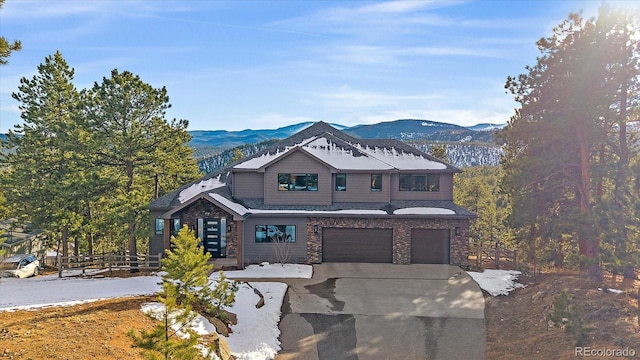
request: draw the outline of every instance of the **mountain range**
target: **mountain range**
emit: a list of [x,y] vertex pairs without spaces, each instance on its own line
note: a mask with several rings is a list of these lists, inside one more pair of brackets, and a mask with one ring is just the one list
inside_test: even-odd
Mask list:
[[[433,145],[440,144],[445,146],[449,160],[455,166],[462,167],[484,165],[497,165],[502,150],[494,143],[494,133],[507,125],[485,123],[467,127],[451,124],[427,120],[411,119],[403,119],[394,121],[365,125],[358,125],[350,127],[337,124],[330,124],[336,128],[350,135],[360,138],[390,138],[400,140],[426,152],[430,152]],[[236,148],[246,156],[273,144],[274,140],[286,138],[313,124],[312,122],[305,122],[270,130],[268,129],[233,131],[190,131],[192,138],[190,144],[194,151],[202,171],[210,172],[223,166],[230,161]]]
[[[349,127],[337,124],[330,124],[338,129],[352,136],[363,138],[389,138],[401,140],[420,139],[439,141],[459,141],[464,142],[468,141],[493,142],[493,130],[501,129],[506,124],[480,124],[468,127],[445,123],[426,120],[405,119],[374,124]],[[189,131],[192,137],[190,144],[193,148],[208,148],[220,151],[226,149],[246,144],[253,144],[272,139],[284,139],[313,124],[312,122],[304,122],[275,129],[242,130],[238,131],[214,130],[201,130]]]

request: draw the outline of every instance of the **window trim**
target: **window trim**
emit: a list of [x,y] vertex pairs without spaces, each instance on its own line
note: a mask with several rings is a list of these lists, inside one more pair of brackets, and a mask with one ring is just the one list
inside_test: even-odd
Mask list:
[[155,235],[163,235],[164,233],[165,224],[165,220],[161,218],[155,218]]
[[[313,191],[317,192],[319,189],[319,178],[318,173],[277,173],[277,187],[278,191]],[[291,182],[291,177],[296,175],[296,182],[298,181],[297,177],[305,176],[305,183],[304,188],[296,189],[296,184]],[[289,178],[287,183],[281,182],[281,178]],[[308,181],[310,177],[312,180]],[[315,177],[315,182],[313,180]],[[315,184],[315,188],[313,185]]]
[[[295,244],[297,240],[296,237],[296,225],[270,224],[269,225],[263,224],[256,224],[254,229],[254,243],[261,244],[273,244],[277,243],[288,244]],[[279,242],[268,240],[272,238],[269,234],[269,227],[283,227],[283,229],[276,229],[285,235],[285,240],[289,237],[288,241]],[[263,230],[259,231],[259,227],[263,227]],[[264,236],[258,236],[259,233],[264,234]],[[264,240],[258,241],[259,238]]]
[[[339,192],[346,192],[347,190],[347,174],[345,173],[337,173],[339,174],[335,174],[335,178],[334,191]],[[344,187],[342,188],[338,188],[338,177],[340,177],[344,179]]]
[[[406,192],[440,192],[440,174],[399,174],[398,191]],[[424,186],[422,189],[410,188],[403,188],[403,177],[411,177],[410,184],[413,186],[416,182],[416,178],[423,177],[424,179]]]
[[[383,190],[383,178],[382,174],[378,174],[371,174],[371,186],[370,191],[373,192],[382,192]],[[374,180],[375,178],[379,178],[380,180],[380,184],[374,188]]]

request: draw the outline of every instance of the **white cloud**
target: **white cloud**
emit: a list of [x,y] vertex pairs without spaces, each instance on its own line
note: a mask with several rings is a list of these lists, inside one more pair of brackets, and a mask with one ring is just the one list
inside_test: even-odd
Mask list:
[[324,102],[327,107],[332,108],[375,108],[393,106],[401,106],[408,102],[423,102],[436,100],[442,97],[437,94],[425,94],[405,95],[389,94],[377,92],[371,92],[353,89],[345,85],[335,92],[317,94],[317,98]]

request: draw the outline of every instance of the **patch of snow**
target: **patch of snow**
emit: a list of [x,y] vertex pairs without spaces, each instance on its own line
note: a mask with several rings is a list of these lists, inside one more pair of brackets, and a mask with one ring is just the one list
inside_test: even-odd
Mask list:
[[217,177],[204,180],[194,184],[180,192],[178,199],[182,203],[188,200],[201,193],[202,192],[211,190],[222,187],[226,185],[225,183],[220,181],[220,174]]
[[210,193],[209,196],[221,204],[225,206],[231,210],[243,216],[249,212],[249,210],[240,204],[239,204],[228,199],[219,194],[214,193]]
[[[239,360],[261,360],[273,359],[281,349],[279,340],[280,332],[278,325],[280,320],[282,304],[287,287],[285,283],[271,282],[258,283],[250,282],[252,288],[243,282],[236,296],[235,304],[228,310],[238,315],[238,324],[232,327],[233,333],[226,339],[233,355]],[[253,288],[258,289],[264,297],[265,305],[257,310],[255,306],[260,297],[254,293]]]
[[406,208],[398,209],[394,210],[393,214],[398,215],[456,215],[455,211],[451,210],[452,209],[429,207],[412,207],[410,208]]
[[[238,323],[232,326],[232,332],[225,338],[233,355],[238,359],[249,360],[264,360],[273,359],[281,347],[278,339],[280,332],[278,325],[281,314],[280,310],[287,287],[284,283],[242,283],[236,294],[236,301],[227,310],[237,315]],[[207,335],[216,331],[215,327],[203,316],[196,314],[194,319],[187,326],[200,335]],[[162,319],[162,315],[165,305],[155,302],[142,305],[142,311],[157,319]],[[258,295],[254,293],[253,288],[257,288],[264,297],[265,305],[260,308],[254,307],[260,299]],[[179,332],[179,326],[173,326],[180,336],[187,335]]]
[[[607,288],[607,292],[608,291],[612,293],[621,294],[619,293],[624,293],[624,291],[622,290],[611,288]],[[603,291],[603,289],[602,288],[598,288],[599,291]]]
[[476,281],[481,288],[493,296],[502,295],[508,295],[508,293],[518,288],[523,288],[527,286],[516,282],[517,278],[521,273],[520,271],[502,270],[495,270],[489,269],[481,273],[468,271],[467,273]]
[[[293,264],[271,264],[267,262],[264,262],[259,265],[249,265],[244,270],[228,271],[224,271],[225,276],[230,279],[237,278],[312,278],[313,269],[311,265]],[[215,280],[219,278],[219,273],[216,272],[211,275],[210,279]]]
[[[22,310],[56,306],[71,306],[76,304],[121,297],[147,295],[154,295],[161,288],[158,284],[161,280],[159,276],[142,276],[127,278],[76,278],[66,277],[60,278],[56,275],[39,276],[25,279],[7,278],[0,278],[0,311]],[[65,275],[69,274],[65,271]]]
[[249,212],[253,214],[299,214],[324,215],[328,214],[359,215],[386,215],[388,212],[381,210],[341,210],[324,211],[298,210],[294,209],[288,210],[271,210],[253,209],[249,209]]
[[[0,278],[0,311],[34,309],[55,306],[69,306],[112,298],[156,294],[160,289],[160,276],[142,276],[126,278],[58,278],[57,274],[24,279]],[[232,352],[240,360],[273,359],[280,349],[278,324],[280,320],[280,311],[287,285],[282,283],[252,283],[242,283],[236,295],[236,302],[228,310],[238,315],[238,324],[232,327],[234,332],[226,339]],[[205,318],[199,318],[192,324],[200,334],[213,331],[213,327]],[[259,299],[250,286],[259,290],[264,295],[265,305],[257,310],[255,306]],[[155,307],[149,304],[148,310]]]

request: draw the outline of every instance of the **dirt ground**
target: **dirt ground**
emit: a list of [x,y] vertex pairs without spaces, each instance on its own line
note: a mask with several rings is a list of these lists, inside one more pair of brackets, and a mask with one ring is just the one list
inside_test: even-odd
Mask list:
[[[640,358],[640,335],[637,317],[637,293],[640,288],[640,280],[623,284],[608,277],[606,286],[627,291],[622,294],[607,293],[596,289],[577,273],[564,272],[542,274],[535,278],[523,276],[519,281],[526,284],[526,288],[517,290],[509,296],[486,297],[487,359],[576,359],[573,339],[562,329],[549,326],[547,315],[551,311],[554,297],[565,288],[574,296],[573,301],[583,309],[584,326],[588,331],[586,346],[611,349],[627,347],[636,351],[636,359]],[[0,312],[0,359],[67,359],[71,360],[118,359],[142,359],[137,349],[131,347],[131,341],[126,334],[129,329],[151,329],[155,323],[140,311],[141,303],[155,301],[155,297],[138,297],[108,300],[68,307],[57,307],[28,311]]]
[[[489,297],[485,296],[486,303],[487,359],[509,360],[524,359],[577,359],[575,339],[563,329],[553,326],[549,321],[547,316],[553,309],[553,300],[563,290],[567,290],[573,297],[572,304],[578,305],[586,332],[586,340],[582,346],[594,349],[625,349],[634,350],[637,355],[627,358],[640,359],[640,336],[638,318],[638,291],[640,287],[640,281],[629,280],[623,283],[621,277],[615,279],[609,275],[601,287],[626,290],[621,294],[598,290],[598,286],[591,285],[584,276],[576,272],[564,272],[544,273],[536,277],[522,276],[518,281],[525,284],[526,288],[516,290],[508,296]],[[622,357],[597,357],[601,359]]]

